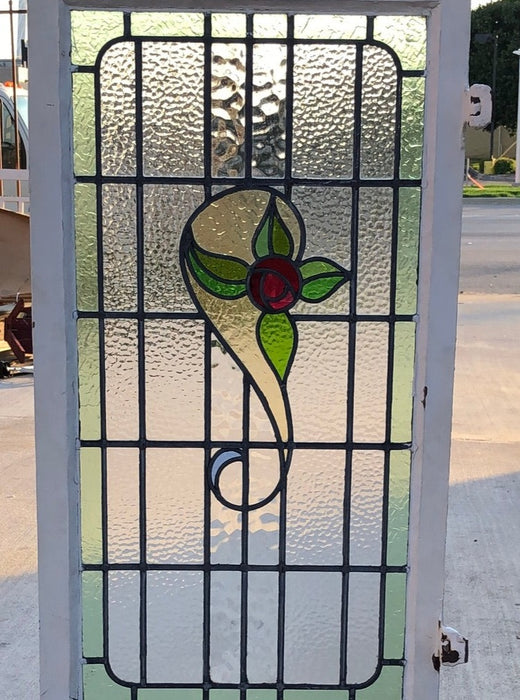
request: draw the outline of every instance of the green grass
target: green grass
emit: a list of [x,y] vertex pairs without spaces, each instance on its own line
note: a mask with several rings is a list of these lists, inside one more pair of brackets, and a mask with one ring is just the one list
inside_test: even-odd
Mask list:
[[480,189],[475,186],[465,186],[463,189],[463,197],[491,197],[495,198],[500,197],[500,198],[509,197],[509,198],[520,197],[520,187],[516,187],[509,185],[494,185],[481,183],[484,184],[484,189]]

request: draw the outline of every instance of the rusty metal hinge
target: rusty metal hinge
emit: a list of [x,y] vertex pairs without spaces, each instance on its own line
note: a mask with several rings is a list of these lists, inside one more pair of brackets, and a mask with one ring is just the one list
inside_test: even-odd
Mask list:
[[432,658],[434,667],[438,672],[441,665],[446,666],[454,666],[468,662],[469,652],[469,641],[456,630],[450,627],[446,627],[439,623],[439,650]]

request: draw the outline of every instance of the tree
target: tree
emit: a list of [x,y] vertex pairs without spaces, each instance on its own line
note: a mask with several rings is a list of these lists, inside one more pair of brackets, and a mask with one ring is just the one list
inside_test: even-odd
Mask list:
[[520,0],[500,0],[478,8],[472,12],[469,78],[471,83],[482,83],[492,86],[493,70],[494,36],[497,36],[496,87],[494,99],[494,120],[496,125],[503,125],[512,132],[516,130],[517,112],[519,58],[512,53],[520,47]]

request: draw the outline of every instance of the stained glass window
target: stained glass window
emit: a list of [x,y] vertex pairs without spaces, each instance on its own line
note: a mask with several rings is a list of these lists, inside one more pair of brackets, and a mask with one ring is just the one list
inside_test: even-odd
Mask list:
[[402,695],[415,324],[420,205],[426,28],[424,18],[400,16],[72,11],[72,39],[78,332],[84,700],[397,700]]

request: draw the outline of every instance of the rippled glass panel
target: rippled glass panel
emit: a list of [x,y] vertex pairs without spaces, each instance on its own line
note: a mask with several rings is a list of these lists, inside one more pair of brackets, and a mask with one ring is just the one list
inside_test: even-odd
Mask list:
[[76,255],[76,295],[78,310],[98,310],[98,285],[97,268],[98,264],[97,243],[97,221],[96,190],[92,184],[77,184],[74,191],[75,195],[75,233]]
[[71,11],[71,63],[77,65],[93,65],[97,58],[102,47],[109,41],[123,34],[123,12],[97,11],[86,12],[78,11]]
[[73,83],[73,107],[74,119],[73,123],[74,153],[74,171],[76,175],[95,175],[96,165],[95,135],[94,98],[94,79],[92,75],[85,73],[76,73],[72,75]]

